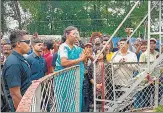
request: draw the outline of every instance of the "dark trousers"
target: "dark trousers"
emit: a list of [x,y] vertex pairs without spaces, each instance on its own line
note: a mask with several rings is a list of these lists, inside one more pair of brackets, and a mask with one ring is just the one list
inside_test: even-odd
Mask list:
[[82,108],[82,112],[89,112],[89,97],[83,97],[82,101],[83,100]]

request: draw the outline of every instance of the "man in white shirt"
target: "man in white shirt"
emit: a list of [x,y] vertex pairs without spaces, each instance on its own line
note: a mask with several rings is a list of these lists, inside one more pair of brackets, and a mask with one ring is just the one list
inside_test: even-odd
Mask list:
[[[136,54],[128,50],[129,46],[129,42],[127,42],[127,44],[120,50],[122,51],[119,51],[118,55],[117,52],[114,53],[113,58],[114,58],[113,61],[114,62],[137,62],[137,58]],[[121,39],[120,42],[120,48],[124,45],[127,39]],[[114,56],[116,53],[117,55],[116,54],[115,59]]]
[[[129,80],[133,77],[133,73],[136,69],[135,70],[136,66],[134,69],[134,64],[132,65],[133,64],[129,64],[119,65],[115,64],[113,65],[114,67],[114,73],[115,85],[118,86],[126,86],[129,82]],[[120,42],[120,49],[123,45],[124,46],[119,53],[115,52],[112,58],[112,59],[114,63],[127,62],[137,62],[137,58],[136,54],[128,50],[129,46],[129,42],[128,41],[126,45],[124,45],[127,39],[121,39]]]

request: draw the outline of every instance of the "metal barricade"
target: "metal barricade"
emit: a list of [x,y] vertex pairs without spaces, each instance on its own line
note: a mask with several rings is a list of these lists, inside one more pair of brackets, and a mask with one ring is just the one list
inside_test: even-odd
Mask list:
[[[102,71],[98,71],[99,67],[98,69],[96,65],[95,75],[101,75],[102,82],[103,86],[101,89],[101,96],[100,98],[97,96],[99,92],[96,89],[94,92],[96,96],[94,99],[96,110],[96,111],[113,112],[122,112],[131,111],[129,112],[136,111],[141,111],[145,109],[152,109],[158,106],[159,105],[163,104],[163,80],[162,65],[157,65],[151,73],[147,74],[146,70],[147,64],[145,63],[140,63],[134,62],[136,63],[125,62],[121,62],[123,63],[112,63],[104,64],[104,68],[100,70],[105,70],[103,74]],[[96,79],[95,83],[97,84],[98,83],[97,76]],[[159,63],[163,65],[163,61]]]
[[62,70],[46,76],[42,78],[37,81],[34,81],[30,87],[28,89],[22,99],[16,111],[19,112],[79,112],[79,106],[80,97],[79,99],[80,93],[80,77],[79,66],[73,66],[69,68],[67,68]]

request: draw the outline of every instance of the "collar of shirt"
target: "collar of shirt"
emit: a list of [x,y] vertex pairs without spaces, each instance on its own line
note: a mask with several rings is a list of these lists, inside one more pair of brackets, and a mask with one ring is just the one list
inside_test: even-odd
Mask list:
[[25,59],[22,55],[17,52],[13,50],[12,53],[14,55],[18,57],[19,59],[24,61]]
[[[156,51],[154,51],[153,55],[157,55],[158,52]],[[150,54],[152,54],[151,51]]]
[[[154,53],[151,53],[151,50],[150,53],[152,55],[157,55],[158,53],[155,49]],[[146,49],[145,53],[147,54],[148,52]]]
[[30,68],[30,66],[24,57],[25,56],[23,56],[17,52],[13,50],[11,54],[12,54],[16,56],[21,60],[26,63],[29,68]]
[[32,55],[34,58],[38,57],[36,58],[41,58],[38,56],[33,52],[32,51]]
[[[118,55],[122,55],[121,51],[119,51]],[[131,53],[130,52],[130,51],[128,50],[126,55]]]

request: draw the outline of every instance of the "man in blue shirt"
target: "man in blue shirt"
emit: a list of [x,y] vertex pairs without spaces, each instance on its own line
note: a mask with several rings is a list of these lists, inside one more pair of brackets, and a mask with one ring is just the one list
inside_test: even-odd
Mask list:
[[8,56],[3,68],[2,73],[2,75],[8,99],[10,108],[13,113],[16,109],[17,109],[18,105],[26,91],[31,84],[31,78],[30,80],[31,72],[29,65],[23,56],[23,54],[25,54],[29,51],[30,47],[29,46],[30,42],[29,37],[27,32],[22,30],[15,30],[11,33],[10,37],[10,41],[13,48],[13,49],[12,53]]
[[33,80],[37,80],[43,77],[47,71],[46,63],[42,56],[41,57],[41,53],[43,49],[43,41],[41,39],[37,38],[35,39],[33,38],[31,42],[33,50],[33,52],[26,58],[31,68],[32,73],[31,78]]

